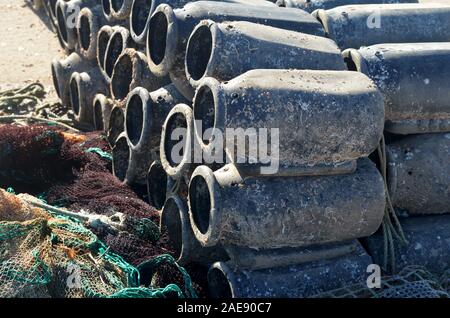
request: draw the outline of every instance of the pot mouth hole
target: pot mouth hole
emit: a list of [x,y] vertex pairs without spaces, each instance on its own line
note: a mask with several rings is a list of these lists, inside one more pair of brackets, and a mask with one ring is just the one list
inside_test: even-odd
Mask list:
[[105,56],[108,43],[110,38],[110,34],[106,31],[102,30],[98,36],[97,51],[98,49],[98,61],[101,68],[104,68]]
[[117,12],[122,8],[124,4],[124,0],[112,0],[110,1],[111,5],[111,9],[116,12]]
[[58,97],[62,97],[59,88],[59,80],[57,76],[57,72],[56,71],[55,66],[52,62],[51,69],[53,84],[56,92],[58,96]]
[[117,139],[115,145],[112,150],[113,156],[113,168],[114,174],[120,181],[124,181],[125,179],[129,163],[130,150],[128,146],[127,141],[125,137],[120,137],[122,138]]
[[150,204],[159,210],[163,208],[166,200],[167,178],[167,174],[159,163],[157,164],[153,164],[150,169],[147,176],[147,187]]
[[112,74],[111,83],[111,89],[114,97],[118,100],[122,100],[128,95],[133,78],[133,68],[132,57],[128,54],[122,54],[118,59],[114,66],[114,69]]
[[108,140],[110,144],[114,144],[116,140],[124,128],[124,120],[125,122],[123,109],[119,107],[114,107],[111,112],[109,123],[109,131]]
[[57,0],[49,0],[49,10],[52,16],[53,14],[54,18],[56,14],[56,10],[55,12]]
[[196,175],[191,181],[189,187],[189,200],[194,223],[198,230],[204,235],[208,230],[210,223],[211,199],[208,185],[204,177],[200,175]]
[[192,78],[192,79],[197,80],[201,79],[204,75],[206,71],[212,52],[213,40],[210,28],[206,25],[203,25],[195,30],[191,36],[189,42],[186,55],[186,59],[187,71]]
[[[177,112],[172,115],[168,120],[165,128],[164,145],[164,150],[166,158],[169,163],[171,167],[175,167],[180,164],[184,156],[190,149],[190,145],[187,144],[188,130],[187,132],[188,127],[186,117],[181,113]],[[184,142],[183,146],[179,148],[179,152],[174,152],[173,149],[179,145],[180,141]]]
[[182,249],[182,221],[180,215],[180,211],[174,199],[170,198],[165,202],[161,215],[161,230],[166,232],[169,242],[175,254],[174,258],[178,260],[181,255]]
[[142,35],[145,29],[150,12],[153,2],[153,0],[135,0],[133,3],[132,12],[130,16],[131,22],[131,27],[134,33],[139,36]]
[[56,11],[56,18],[57,18],[59,34],[60,34],[61,38],[64,42],[67,42],[68,38],[68,33],[67,31],[65,17],[61,8],[61,6],[57,6]]
[[89,19],[89,17],[83,14],[80,18],[80,30],[79,28],[80,42],[81,46],[84,50],[88,50],[90,48],[91,42],[91,25]]
[[110,15],[111,11],[111,9],[110,0],[102,0],[102,4],[103,10],[105,14]]
[[[201,136],[196,135],[207,145],[212,141],[212,136],[205,136],[205,132],[211,132],[215,126],[215,119],[216,117],[214,96],[212,90],[207,86],[201,86],[198,90],[195,98],[193,108],[194,112],[193,116],[196,123],[201,123]],[[197,130],[197,134],[199,133]]]
[[127,105],[125,122],[127,135],[131,143],[135,146],[138,144],[142,134],[143,128],[144,119],[143,102],[139,94],[133,94],[128,101]]
[[109,42],[108,50],[106,53],[105,60],[105,64],[104,66],[106,74],[110,77],[111,77],[113,72],[115,63],[120,55],[124,49],[123,40],[123,38],[120,32],[115,32],[112,36]]
[[104,129],[103,121],[102,106],[100,100],[95,100],[94,105],[94,121],[95,129],[99,131],[103,131]]
[[148,41],[149,54],[152,61],[155,65],[161,64],[164,59],[166,52],[166,43],[167,35],[168,23],[166,15],[162,12],[156,12],[152,17],[149,22],[149,28],[147,41]]
[[70,95],[71,107],[75,115],[79,115],[80,111],[80,99],[79,86],[77,81],[75,77],[72,77],[69,86],[70,91]]

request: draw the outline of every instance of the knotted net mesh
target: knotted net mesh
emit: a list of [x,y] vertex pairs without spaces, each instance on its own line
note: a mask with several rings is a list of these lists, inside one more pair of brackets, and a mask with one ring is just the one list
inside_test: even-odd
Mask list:
[[439,282],[439,278],[436,277],[421,266],[408,266],[403,269],[396,275],[380,277],[380,287],[369,288],[367,284],[361,283],[329,291],[315,295],[313,298],[449,298],[450,294],[443,287]]
[[38,298],[59,297],[180,297],[188,296],[195,297],[195,292],[187,295],[185,285],[182,291],[177,285],[171,284],[162,288],[156,288],[140,286],[140,273],[135,267],[127,263],[118,255],[112,252],[88,229],[79,221],[70,217],[58,215],[39,208],[34,207],[20,197],[0,189],[0,297],[34,297]]

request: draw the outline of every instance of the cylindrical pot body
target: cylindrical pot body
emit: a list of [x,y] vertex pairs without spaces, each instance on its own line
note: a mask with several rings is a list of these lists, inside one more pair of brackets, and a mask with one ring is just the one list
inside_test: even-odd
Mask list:
[[443,43],[419,43],[397,44],[380,44],[362,48],[358,50],[350,49],[342,52],[350,69],[362,72],[373,80],[385,98],[385,129],[390,132],[400,134],[408,134],[432,132],[450,131],[450,42]]
[[321,21],[328,36],[335,41],[341,49],[353,48],[357,49],[363,46],[367,46],[382,43],[407,43],[430,42],[446,42],[450,41],[450,7],[443,4],[436,3],[421,3],[419,4],[388,4],[356,5],[342,6],[328,10],[317,10],[313,12],[313,16],[315,16]]
[[[355,169],[354,161],[358,158],[368,156],[378,145],[384,127],[384,104],[382,96],[373,82],[366,76],[358,72],[303,70],[251,70],[223,84],[212,78],[205,78],[197,90],[193,103],[195,137],[206,154],[217,153],[213,157],[219,160],[223,151],[239,168],[245,167],[257,174],[278,175],[303,175],[348,173]],[[249,139],[248,145],[243,138]]]
[[111,95],[114,99],[119,100],[125,99],[130,91],[137,87],[142,87],[150,91],[154,91],[163,86],[168,85],[170,81],[168,77],[157,77],[151,72],[148,66],[146,55],[131,48],[126,48],[118,58],[115,64],[111,79],[110,87]]
[[183,8],[173,9],[168,5],[162,4],[156,8],[149,22],[147,37],[147,52],[150,68],[157,75],[165,75],[169,73],[173,82],[187,99],[191,99],[194,93],[186,77],[184,63],[187,41],[193,29],[201,20],[210,19],[217,22],[238,20],[259,23],[290,30],[317,35],[323,35],[323,28],[311,15],[301,10],[286,10],[282,8],[261,6],[252,6],[239,3],[232,3],[209,1],[198,1],[186,4]]
[[253,69],[301,69],[324,70],[347,70],[339,49],[333,40],[304,33],[296,32],[255,23],[241,21],[217,23],[210,20],[204,20],[197,25],[189,38],[185,61],[186,75],[191,85],[197,87],[203,77],[212,77],[220,81],[226,81]]
[[443,133],[439,134],[428,134],[407,136],[386,146],[388,169],[388,185],[392,202],[395,207],[407,211],[410,215],[421,214],[435,214],[450,213],[450,133]]
[[197,167],[191,178],[189,186],[189,212],[194,233],[203,246],[212,246],[220,243],[225,246],[229,244],[257,248],[301,247],[348,240],[368,236],[375,232],[380,225],[384,214],[385,200],[385,191],[382,177],[373,163],[367,158],[358,161],[358,169],[352,174],[333,176],[256,178],[252,177],[241,180],[237,177],[229,176],[229,170],[221,169],[215,172],[205,166]]
[[327,291],[355,284],[362,284],[366,282],[367,276],[366,269],[373,261],[360,245],[357,250],[350,254],[331,259],[316,261],[309,263],[281,267],[277,267],[260,270],[242,270],[223,262],[214,263],[208,273],[208,285],[213,297],[218,298],[267,298],[271,297],[280,298],[303,298]]

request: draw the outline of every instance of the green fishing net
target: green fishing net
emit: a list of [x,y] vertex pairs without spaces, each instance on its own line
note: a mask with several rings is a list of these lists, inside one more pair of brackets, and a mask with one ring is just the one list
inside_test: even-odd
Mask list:
[[[178,267],[185,277],[185,285],[182,292],[179,286],[173,284],[160,288],[145,287],[140,285],[140,274],[137,268],[132,266],[123,260],[120,256],[109,251],[108,247],[104,244],[88,229],[79,221],[70,217],[58,215],[43,209],[32,206],[17,196],[0,189],[0,297],[31,297],[35,298],[60,297],[83,297],[93,298],[128,297],[139,298],[184,297],[195,297],[189,276],[182,267]],[[160,262],[170,260],[170,256],[164,255],[153,260],[155,266]]]

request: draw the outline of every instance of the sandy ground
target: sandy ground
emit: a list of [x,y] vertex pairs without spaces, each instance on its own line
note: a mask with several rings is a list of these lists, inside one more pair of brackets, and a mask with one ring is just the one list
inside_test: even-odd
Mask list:
[[50,68],[50,63],[53,58],[63,56],[63,52],[59,45],[56,35],[51,31],[49,22],[43,10],[36,12],[31,8],[25,0],[0,0],[0,89],[15,87],[20,87],[32,82],[39,80],[46,88],[50,99],[57,98],[53,87]]

